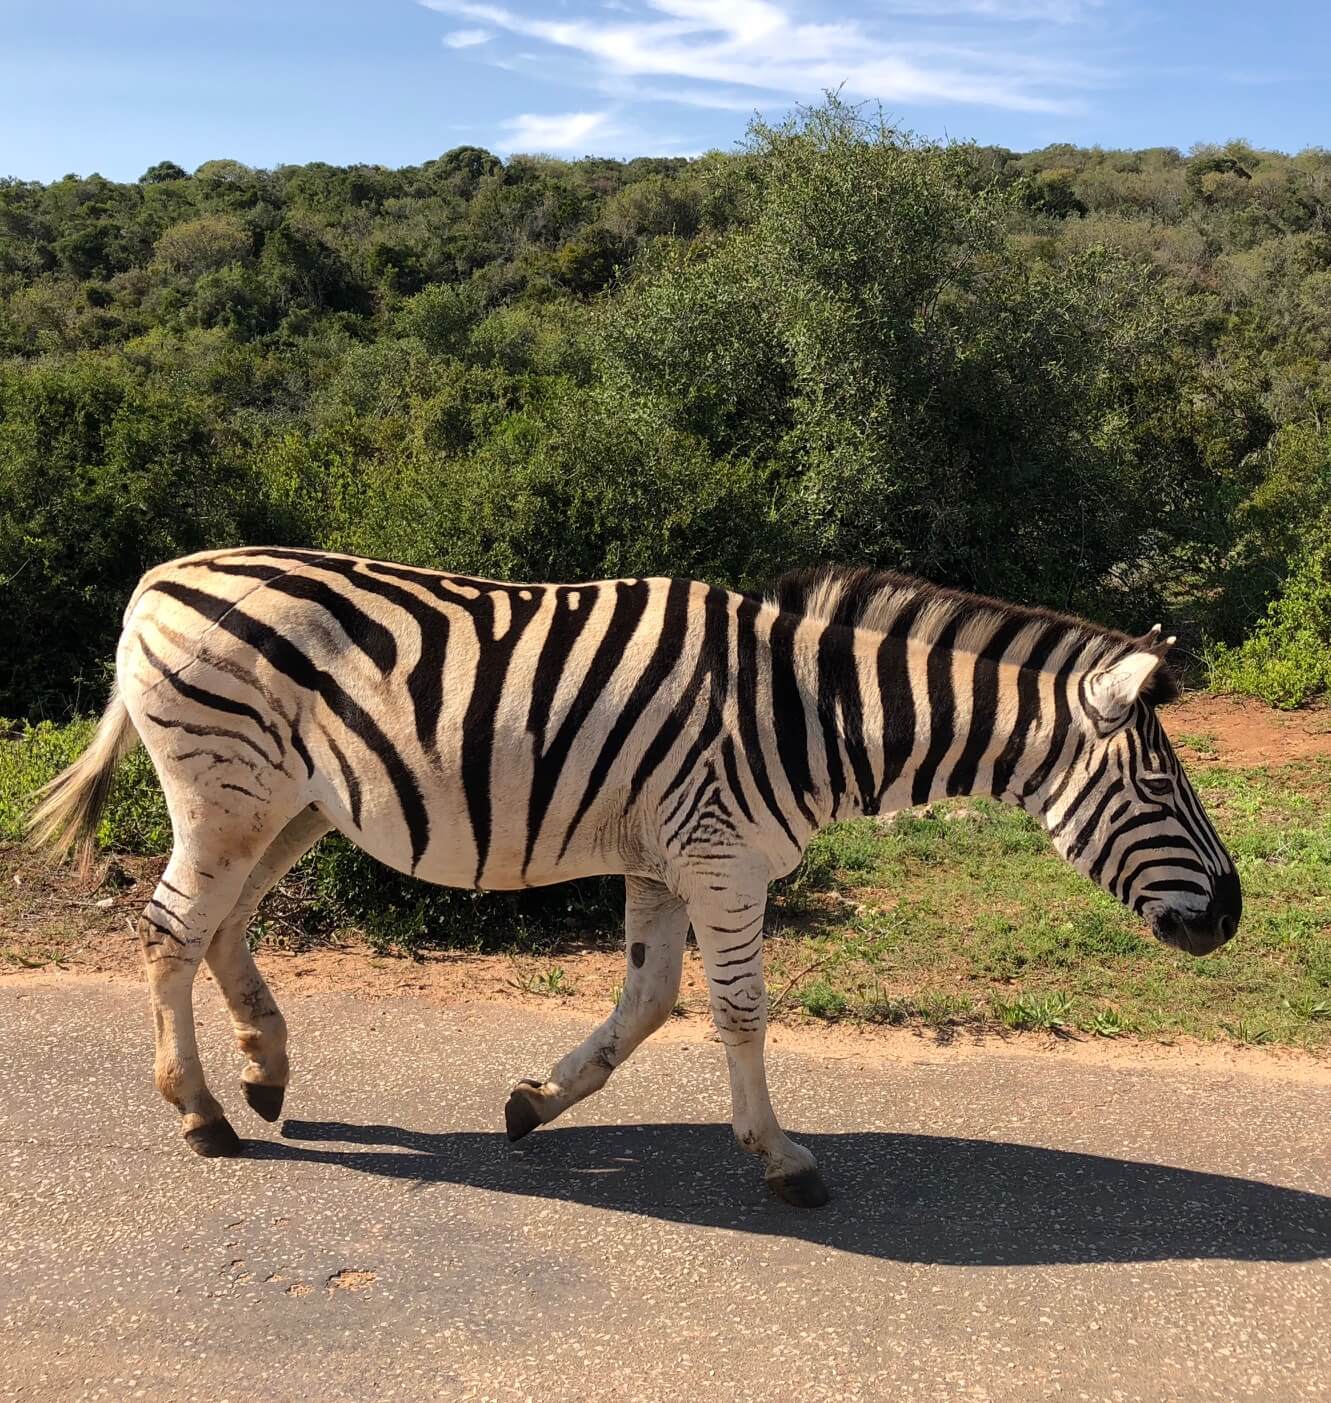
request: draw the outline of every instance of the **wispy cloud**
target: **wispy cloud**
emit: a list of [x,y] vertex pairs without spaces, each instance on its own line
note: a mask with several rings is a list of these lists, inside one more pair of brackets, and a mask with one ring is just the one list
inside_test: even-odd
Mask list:
[[504,138],[500,149],[514,151],[555,153],[569,151],[584,152],[586,139],[595,134],[606,136],[612,134],[607,126],[609,112],[576,112],[563,114],[521,114],[502,123]]
[[462,49],[478,46],[486,43],[494,37],[492,31],[479,28],[465,28],[452,31],[444,35],[444,42],[449,48]]
[[809,98],[828,87],[891,103],[960,103],[1031,112],[1063,112],[1079,107],[1080,94],[1105,76],[1034,42],[1039,31],[1066,28],[1098,6],[1101,0],[883,0],[870,19],[849,17],[811,24],[796,17],[789,0],[641,0],[636,9],[551,10],[544,6],[531,12],[481,0],[419,0],[427,7],[527,41],[535,40],[574,59],[560,75],[619,97],[629,84],[642,97],[644,81],[658,80],[650,96],[700,106],[749,107]]

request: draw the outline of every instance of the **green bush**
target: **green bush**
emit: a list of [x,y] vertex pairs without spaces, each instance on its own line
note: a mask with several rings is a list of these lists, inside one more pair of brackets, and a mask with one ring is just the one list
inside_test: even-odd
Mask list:
[[1250,694],[1278,707],[1293,708],[1315,696],[1331,692],[1331,510],[1325,510],[1312,534],[1312,543],[1295,564],[1280,595],[1271,603],[1266,616],[1249,639],[1236,647],[1218,646],[1212,655],[1212,683],[1216,688]]
[[62,709],[81,694],[91,700],[100,697],[121,616],[137,578],[152,564],[255,529],[253,483],[249,473],[221,455],[204,403],[146,382],[127,366],[89,354],[51,365],[0,364],[0,599],[6,618],[0,637],[0,711],[33,717]]
[[[60,727],[47,720],[31,726],[0,721],[0,841],[21,842],[37,791],[77,757],[90,740],[96,724],[91,720],[79,720]],[[171,823],[147,752],[139,748],[126,758],[119,770],[97,836],[102,847],[119,852],[157,856],[170,850]]]

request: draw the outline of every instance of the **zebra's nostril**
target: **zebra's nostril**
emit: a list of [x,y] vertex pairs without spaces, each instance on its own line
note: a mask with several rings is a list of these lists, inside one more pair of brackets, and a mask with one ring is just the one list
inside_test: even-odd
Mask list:
[[1218,925],[1219,933],[1222,939],[1228,941],[1233,935],[1237,927],[1237,922],[1232,916],[1224,915],[1220,917]]

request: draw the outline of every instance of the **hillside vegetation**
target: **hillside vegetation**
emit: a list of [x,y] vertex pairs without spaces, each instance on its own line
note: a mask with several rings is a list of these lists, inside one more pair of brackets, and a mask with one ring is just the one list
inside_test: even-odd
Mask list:
[[1243,146],[1122,152],[1056,147],[1033,153],[915,141],[832,101],[777,128],[755,125],[740,150],[694,160],[500,159],[468,146],[411,168],[288,166],[267,172],[216,159],[191,174],[163,161],[130,185],[91,176],[0,187],[0,716],[55,719],[99,704],[122,605],[142,569],[176,553],[244,538],[325,546],[510,577],[564,578],[671,571],[749,587],[792,565],[828,558],[887,565],[1023,600],[1070,607],[1134,630],[1167,613],[1226,682],[1288,706],[1327,686],[1331,613],[1331,152],[1284,156]]

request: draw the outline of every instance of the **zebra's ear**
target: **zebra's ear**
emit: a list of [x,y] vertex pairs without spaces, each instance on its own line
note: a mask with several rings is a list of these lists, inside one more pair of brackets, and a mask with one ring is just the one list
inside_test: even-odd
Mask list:
[[1122,721],[1139,697],[1148,691],[1148,686],[1164,663],[1169,649],[1177,641],[1174,636],[1160,638],[1161,627],[1158,623],[1132,647],[1131,651],[1109,666],[1092,673],[1086,679],[1084,699],[1098,721],[1104,724],[1116,724]]

